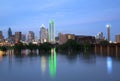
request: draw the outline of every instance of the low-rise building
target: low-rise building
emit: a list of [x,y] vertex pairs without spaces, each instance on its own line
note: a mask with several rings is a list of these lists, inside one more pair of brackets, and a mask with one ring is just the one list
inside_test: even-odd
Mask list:
[[116,35],[115,37],[115,41],[116,43],[120,43],[120,35]]
[[75,35],[73,34],[65,34],[59,33],[58,36],[59,42],[57,43],[62,44],[66,43],[69,39],[71,39],[75,40]]
[[87,43],[94,44],[95,42],[95,37],[93,36],[85,36],[81,35],[77,35],[76,34],[75,39],[77,42],[77,43],[82,44]]

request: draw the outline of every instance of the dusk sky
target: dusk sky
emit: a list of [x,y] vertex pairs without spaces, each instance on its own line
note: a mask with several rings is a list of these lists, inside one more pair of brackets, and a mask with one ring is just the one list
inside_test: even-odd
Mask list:
[[40,26],[43,24],[48,28],[48,24],[50,19],[54,19],[56,32],[56,34],[57,36],[58,32],[67,33],[73,33],[79,35],[90,35],[94,36],[99,32],[103,32],[105,37],[106,35],[106,30],[105,26],[106,24],[110,24],[111,26],[111,37],[113,41],[116,34],[120,34],[120,0],[1,0],[0,3],[0,31],[1,29],[6,37],[8,29],[10,26],[14,34],[15,31],[20,31],[25,34],[27,34],[29,30],[34,31],[37,36],[39,37]]

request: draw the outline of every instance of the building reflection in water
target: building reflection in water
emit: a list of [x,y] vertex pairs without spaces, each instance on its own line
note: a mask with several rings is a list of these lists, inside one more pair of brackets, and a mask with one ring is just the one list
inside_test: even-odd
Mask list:
[[9,57],[9,69],[12,69],[12,62],[14,54],[14,50],[9,50],[8,49],[7,54]]
[[0,61],[1,63],[4,52],[2,51],[0,51]]
[[49,57],[49,72],[51,77],[54,77],[56,74],[56,52],[54,47],[52,50],[51,48],[51,55]]
[[108,74],[111,74],[112,72],[112,59],[113,58],[109,57],[107,59],[107,70]]
[[43,74],[45,73],[46,69],[46,57],[45,56],[41,56],[41,70]]

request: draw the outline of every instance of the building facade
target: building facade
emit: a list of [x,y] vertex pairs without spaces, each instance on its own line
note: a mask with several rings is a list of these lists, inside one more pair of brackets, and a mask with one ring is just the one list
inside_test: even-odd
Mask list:
[[48,35],[50,44],[51,43],[55,43],[55,30],[54,21],[52,20],[50,20],[49,24]]
[[75,40],[75,35],[73,34],[65,34],[59,33],[58,36],[59,41],[57,42],[60,44],[64,44],[65,43],[70,39]]
[[35,35],[33,31],[29,31],[28,34],[28,43],[30,43],[34,42],[35,36]]
[[105,40],[105,38],[102,32],[99,32],[96,36],[96,43],[99,44],[100,42]]
[[97,41],[95,41],[95,37],[93,36],[86,36],[79,35],[75,36],[75,41],[76,39],[77,43],[81,44],[90,43],[88,44],[93,44]]
[[21,39],[22,41],[26,41],[26,35],[24,34],[22,34]]
[[120,35],[116,35],[115,37],[115,41],[116,43],[120,43]]
[[9,39],[12,35],[12,31],[10,27],[8,30],[8,37]]
[[15,43],[19,43],[21,41],[21,37],[22,33],[20,32],[15,32]]
[[47,30],[43,24],[40,29],[40,43],[48,42],[48,28]]
[[110,25],[106,25],[107,31],[107,39],[110,43]]
[[3,42],[4,39],[2,31],[0,31],[0,42]]

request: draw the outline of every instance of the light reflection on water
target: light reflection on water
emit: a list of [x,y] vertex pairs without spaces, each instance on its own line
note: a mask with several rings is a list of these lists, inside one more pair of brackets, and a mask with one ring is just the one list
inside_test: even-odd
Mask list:
[[49,72],[51,77],[54,77],[56,74],[56,51],[54,47],[52,50],[51,48],[51,55],[49,57]]
[[[34,81],[32,80],[37,81],[118,81],[120,80],[119,74],[120,76],[120,69],[119,71],[120,65],[120,60],[113,59],[112,57],[105,57],[99,56],[89,53],[70,54],[56,53],[55,49],[56,48],[52,49],[50,54],[45,55],[45,54],[40,55],[36,54],[38,52],[33,51],[32,55],[29,55],[29,51],[24,49],[21,55],[23,56],[19,56],[15,55],[13,50],[8,52],[7,51],[7,56],[3,56],[3,52],[0,52],[0,57],[2,60],[0,63],[0,80],[2,81],[6,81],[10,80],[15,81],[27,81],[25,80]],[[105,78],[100,78],[103,77]],[[20,77],[22,78],[19,78]]]
[[47,67],[46,62],[46,57],[45,56],[41,56],[41,70],[43,74],[44,74],[46,70],[46,65]]
[[107,70],[108,74],[112,74],[112,58],[111,57],[107,57]]

